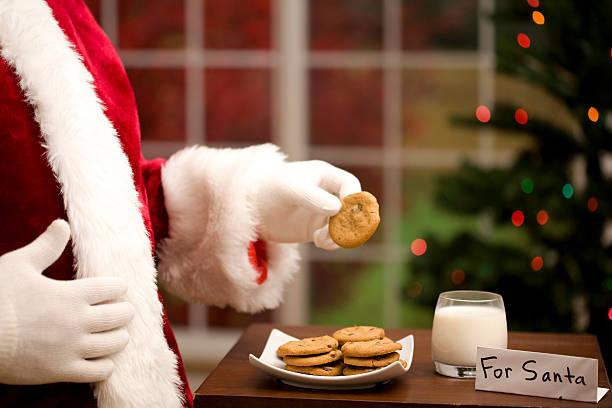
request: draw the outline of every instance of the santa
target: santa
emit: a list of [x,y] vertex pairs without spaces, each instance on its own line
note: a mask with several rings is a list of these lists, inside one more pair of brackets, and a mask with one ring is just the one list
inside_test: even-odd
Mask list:
[[336,249],[326,227],[328,218],[341,208],[339,197],[361,190],[359,182],[353,175],[320,161],[289,163],[273,144],[239,149],[213,149],[199,146],[186,148],[166,160],[145,160],[141,153],[138,117],[133,92],[116,51],[81,0],[1,0],[0,7],[0,255],[0,407],[190,407],[192,399],[178,349],[158,295],[157,280],[183,298],[250,313],[279,306],[284,287],[297,270],[297,243],[312,241],[322,249]]

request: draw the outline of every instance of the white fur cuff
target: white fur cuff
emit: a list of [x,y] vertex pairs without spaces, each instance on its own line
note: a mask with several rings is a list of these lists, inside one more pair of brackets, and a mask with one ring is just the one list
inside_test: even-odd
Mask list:
[[185,299],[222,307],[229,305],[242,312],[255,312],[276,307],[282,302],[282,293],[285,285],[298,269],[298,253],[296,244],[267,243],[268,267],[268,279],[262,284],[257,283],[258,273],[251,265],[248,258],[248,244],[257,240],[257,221],[248,193],[257,188],[258,183],[265,182],[265,175],[275,171],[284,161],[284,157],[274,145],[266,144],[242,149],[215,149],[203,147],[186,148],[171,157],[162,171],[162,181],[169,220],[169,237],[163,241],[159,251],[160,262],[159,266],[160,278],[170,290]]

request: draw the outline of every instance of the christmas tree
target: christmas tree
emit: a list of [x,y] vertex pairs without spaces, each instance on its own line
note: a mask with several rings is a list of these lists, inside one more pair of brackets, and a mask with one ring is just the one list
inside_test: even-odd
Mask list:
[[[518,79],[543,90],[561,103],[572,119],[572,126],[561,127],[554,121],[533,115],[522,107],[504,103],[475,107],[476,118],[452,118],[460,126],[488,127],[504,137],[529,137],[533,143],[519,151],[509,166],[485,167],[466,162],[457,172],[439,179],[435,203],[454,213],[479,217],[482,227],[476,232],[463,232],[449,239],[426,236],[427,251],[411,259],[412,282],[420,282],[419,296],[412,300],[433,306],[439,293],[446,290],[469,289],[494,291],[503,295],[510,329],[541,331],[587,331],[598,335],[606,359],[610,364],[612,337],[612,248],[609,227],[606,233],[606,221],[610,219],[612,193],[609,164],[612,151],[612,25],[605,20],[612,14],[612,1],[559,0],[496,2],[498,9],[492,17],[496,30],[496,52],[497,72]],[[512,239],[508,239],[507,229],[512,229]]]

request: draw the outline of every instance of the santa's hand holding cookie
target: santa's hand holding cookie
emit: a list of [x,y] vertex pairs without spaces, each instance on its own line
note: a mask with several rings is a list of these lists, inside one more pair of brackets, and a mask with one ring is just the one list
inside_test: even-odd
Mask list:
[[338,213],[341,207],[341,198],[361,190],[360,182],[355,176],[326,162],[315,160],[282,164],[277,171],[270,172],[259,186],[254,188],[252,201],[260,221],[260,235],[267,240],[281,242],[313,242],[318,247],[328,250],[340,248],[329,236],[328,218]]
[[265,144],[241,149],[216,149],[204,147],[188,148],[172,156],[163,167],[161,174],[169,223],[169,236],[161,244],[158,252],[160,260],[159,268],[166,285],[181,297],[222,307],[229,305],[240,311],[253,312],[276,307],[281,303],[283,288],[297,270],[298,253],[296,244],[310,242],[329,251],[339,248],[329,236],[328,219],[341,209],[341,198],[361,190],[359,179],[347,172],[322,161],[288,162],[276,146]]

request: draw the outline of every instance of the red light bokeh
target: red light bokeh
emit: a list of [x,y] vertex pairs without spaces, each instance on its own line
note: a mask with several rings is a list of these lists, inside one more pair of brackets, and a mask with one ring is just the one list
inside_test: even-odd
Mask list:
[[587,202],[587,207],[590,212],[594,212],[597,211],[598,207],[598,199],[595,197],[590,197]]
[[462,284],[465,280],[465,272],[461,269],[456,269],[451,272],[451,280],[453,284],[457,286]]
[[536,219],[539,225],[544,225],[548,222],[549,218],[547,211],[543,210],[539,210],[536,216]]
[[537,256],[533,258],[531,262],[531,267],[534,271],[538,271],[541,270],[544,264],[543,259],[541,256]]
[[513,225],[516,227],[519,227],[523,225],[524,221],[524,214],[521,210],[517,210],[512,213],[512,217],[511,217]]
[[485,123],[489,122],[491,117],[491,115],[490,111],[486,106],[482,105],[478,106],[475,113],[476,117],[480,122]]
[[427,244],[425,240],[420,238],[414,240],[411,245],[411,252],[416,256],[421,256],[426,253],[427,249]]
[[517,123],[521,125],[525,125],[528,121],[528,116],[527,112],[524,109],[520,108],[515,111],[515,120]]
[[529,48],[531,44],[530,37],[523,33],[519,33],[517,37],[517,41],[519,45],[523,48]]

